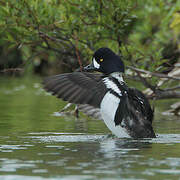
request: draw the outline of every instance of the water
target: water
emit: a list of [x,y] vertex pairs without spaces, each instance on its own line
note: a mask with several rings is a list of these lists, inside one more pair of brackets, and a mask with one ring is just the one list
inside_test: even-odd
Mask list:
[[154,123],[155,130],[159,137],[155,139],[131,140],[133,139],[119,139],[111,136],[109,131],[101,121],[88,118],[82,115],[78,120],[73,115],[63,116],[55,116],[54,114],[65,105],[63,102],[49,95],[42,90],[40,83],[41,79],[37,77],[15,78],[0,77],[0,180],[88,180],[101,179],[105,180],[126,179],[180,179],[180,121],[178,117],[170,116],[163,116],[160,112],[168,108],[170,101],[161,101],[157,106]]

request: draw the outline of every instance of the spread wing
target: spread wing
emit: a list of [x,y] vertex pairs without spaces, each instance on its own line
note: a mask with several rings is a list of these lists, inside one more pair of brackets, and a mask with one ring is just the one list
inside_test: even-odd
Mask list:
[[80,104],[88,104],[97,108],[101,107],[100,106],[101,101],[107,91],[106,87],[102,80],[103,76],[100,74],[96,74],[84,72],[74,72],[72,73],[60,74],[46,78],[43,83],[44,85],[44,89],[62,99],[71,103]]

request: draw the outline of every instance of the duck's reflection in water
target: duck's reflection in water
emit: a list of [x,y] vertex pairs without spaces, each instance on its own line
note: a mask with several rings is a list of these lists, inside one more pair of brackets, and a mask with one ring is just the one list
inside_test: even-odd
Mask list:
[[138,151],[143,151],[141,150],[148,151],[152,148],[152,143],[151,143],[147,141],[147,142],[129,139],[107,139],[101,142],[100,143],[100,150],[99,152],[104,154],[104,157],[107,158],[120,157],[124,156],[124,158],[126,154],[131,155],[129,154],[133,155],[138,156]]

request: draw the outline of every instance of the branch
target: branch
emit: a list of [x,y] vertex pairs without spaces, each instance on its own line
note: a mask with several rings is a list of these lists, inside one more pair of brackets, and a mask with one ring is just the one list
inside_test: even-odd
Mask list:
[[168,88],[164,89],[164,91],[172,91],[178,89],[180,89],[180,86],[174,86],[176,87]]
[[62,51],[58,49],[54,48],[50,46],[48,47],[41,45],[38,46],[40,47],[47,50],[51,50],[58,53],[62,55],[69,55],[74,57],[76,55],[74,54],[69,51]]
[[82,18],[80,17],[83,23],[88,26],[95,25],[97,24],[95,20],[91,22],[87,22]]
[[141,82],[145,85],[143,86],[150,88],[153,92],[149,95],[145,95],[148,97],[146,98],[153,99],[167,99],[176,98],[180,98],[180,91],[176,91],[174,90],[180,89],[180,86],[176,86],[171,88],[167,88],[162,90],[158,88],[156,87],[158,86],[154,86],[150,84],[147,80],[148,79],[143,77],[142,78],[141,73],[149,74],[147,75],[154,76],[162,78],[167,78],[172,79],[179,80],[180,78],[172,76],[170,76],[158,73],[153,73],[145,70],[137,69],[139,68],[129,67],[130,69],[134,70],[137,74],[137,76],[134,76],[137,78],[138,75],[138,79],[142,81]]
[[138,71],[137,74],[140,80],[141,80],[145,87],[149,88],[154,92],[155,92],[157,87],[150,84],[146,79],[147,78],[142,77],[140,73]]
[[179,77],[171,76],[160,73],[156,73],[145,70],[139,69],[131,66],[127,66],[128,68],[136,72],[147,74],[151,76],[155,76],[160,78],[164,78],[176,80],[180,80],[180,78]]
[[56,38],[48,35],[41,31],[40,30],[39,35],[41,38],[46,38],[52,41],[60,43],[64,42],[65,40],[68,41],[68,39],[62,39],[64,40],[58,39]]
[[126,74],[124,74],[124,77],[128,79],[136,81],[140,81],[140,78],[138,76],[134,76]]
[[82,62],[79,54],[78,45],[78,38],[74,33],[74,38],[76,43],[75,47],[76,55],[77,56],[80,67],[80,71],[84,70],[83,69]]
[[36,16],[34,11],[31,10],[31,8],[28,3],[27,0],[25,0],[23,1],[27,9],[29,14],[28,14],[31,19],[32,19],[33,23],[37,25],[37,27],[36,27],[39,33],[39,26],[40,28],[39,22]]
[[[47,46],[47,49],[50,49],[56,52],[64,54],[70,55],[74,57],[74,53],[70,53],[72,48],[73,51],[72,52],[75,50],[76,50],[76,48],[74,44],[72,43],[70,39],[64,37],[60,37],[56,38],[48,35],[43,32],[40,31],[39,34],[39,36],[43,39]],[[65,53],[55,48],[51,47],[48,41],[48,40],[55,41],[53,42],[58,42],[59,44],[63,44],[65,46],[69,49],[70,49],[68,53]],[[66,41],[70,43],[71,44],[67,44]]]
[[79,4],[71,2],[70,0],[66,0],[70,5],[79,7]]
[[78,39],[79,42],[87,46],[89,46],[87,47],[93,51],[95,51],[95,48],[93,47],[88,39],[85,40],[87,41],[85,41]]
[[157,91],[156,93],[148,96],[146,96],[150,99],[157,99],[155,100],[160,99],[167,99],[176,98],[180,98],[180,91]]
[[25,71],[21,68],[6,68],[8,69],[4,69],[0,71],[0,73],[5,73],[14,72],[12,73],[17,72],[21,72]]

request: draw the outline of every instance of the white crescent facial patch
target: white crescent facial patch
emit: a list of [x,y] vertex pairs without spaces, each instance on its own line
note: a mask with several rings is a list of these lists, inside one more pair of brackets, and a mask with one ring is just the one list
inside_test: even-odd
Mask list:
[[93,59],[93,64],[96,69],[99,69],[100,65],[100,63],[99,65],[95,59],[94,57]]

